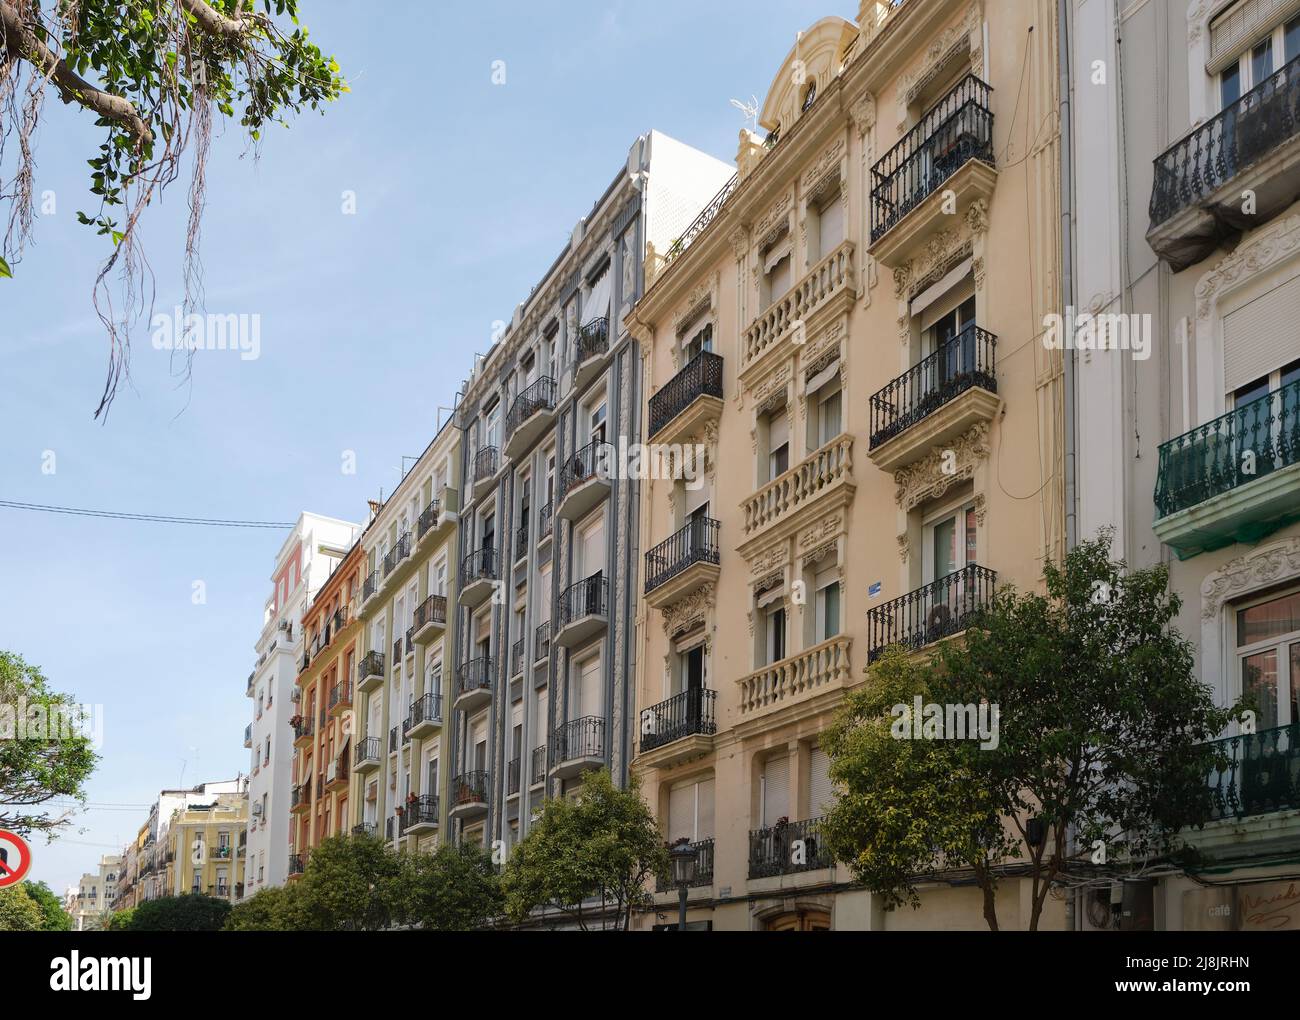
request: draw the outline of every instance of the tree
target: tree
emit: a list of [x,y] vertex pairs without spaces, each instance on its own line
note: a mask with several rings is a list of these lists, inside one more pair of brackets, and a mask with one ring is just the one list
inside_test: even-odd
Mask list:
[[131,931],[136,908],[127,908],[111,913],[103,928],[107,931]]
[[80,710],[71,697],[52,691],[41,671],[13,653],[0,651],[0,827],[26,835],[34,831],[53,834],[69,822],[68,812],[51,813],[43,807],[56,797],[84,799],[84,787],[98,760],[82,724]]
[[401,911],[405,873],[401,856],[376,835],[341,835],[327,838],[312,850],[296,891],[295,916],[302,927],[309,930],[344,931],[372,931],[390,927]]
[[226,922],[224,931],[281,931],[304,930],[305,924],[301,914],[300,883],[294,883],[284,887],[273,887],[261,890],[248,900],[235,904]]
[[628,930],[633,910],[650,906],[653,900],[646,881],[668,872],[668,853],[649,809],[643,801],[635,778],[625,791],[615,787],[607,769],[589,774],[577,799],[550,799],[544,803],[540,819],[509,856],[502,881],[507,913],[516,923],[526,920],[533,911],[542,908],[556,909],[574,920],[583,931],[596,921],[604,928],[611,919],[616,930]]
[[45,882],[28,882],[22,882],[21,886],[40,909],[44,918],[43,930],[54,931],[67,931],[73,928],[73,918],[63,907],[61,902]]
[[162,897],[144,901],[136,906],[125,930],[157,932],[164,931],[217,931],[223,928],[231,911],[231,903],[226,899],[199,894],[187,894],[178,896]]
[[30,895],[25,887],[26,883],[20,883],[16,885],[0,888],[0,931],[44,931],[47,920],[39,902]]
[[[1031,878],[1030,930],[1036,930],[1049,892],[1067,870],[1076,845],[1089,853],[1102,847],[1112,867],[1126,868],[1182,850],[1181,832],[1205,824],[1212,804],[1206,778],[1223,757],[1210,743],[1240,710],[1214,707],[1211,689],[1195,677],[1193,649],[1173,625],[1181,606],[1163,565],[1139,571],[1109,557],[1111,533],[1103,532],[1044,569],[1044,594],[1019,592],[1008,586],[997,591],[960,640],[947,642],[915,669],[918,690],[949,719],[948,706],[965,707],[993,722],[993,740],[943,739],[944,726],[915,738],[873,742],[864,732],[879,731],[883,701],[871,702],[868,691],[850,696],[831,745],[832,777],[845,788],[827,822],[833,851],[876,891],[915,900],[915,876],[901,874],[866,826],[877,820],[924,810],[911,819],[917,844],[928,840],[958,855],[967,836],[990,863],[1007,856],[1009,833],[1017,860]],[[959,767],[964,793],[944,799],[936,759]],[[996,892],[996,874],[974,869],[988,905]],[[888,662],[873,669],[867,687],[890,683]],[[907,794],[913,780],[936,795],[930,802]],[[997,827],[980,817],[986,806],[997,812]],[[938,744],[928,752],[912,745]]]
[[[131,328],[151,299],[150,270],[136,239],[140,216],[182,174],[181,157],[193,154],[189,182],[189,214],[184,257],[185,315],[194,310],[201,288],[198,249],[205,194],[205,168],[215,114],[240,125],[256,152],[262,128],[306,109],[316,109],[348,90],[335,59],[323,55],[298,20],[299,0],[153,0],[123,4],[117,0],[0,0],[0,136],[17,135],[17,165],[7,184],[0,180],[0,199],[8,208],[8,227],[0,252],[0,276],[10,276],[33,232],[35,141],[47,90],[94,115],[104,140],[90,158],[90,190],[100,204],[92,213],[78,212],[78,219],[111,242],[91,294],[109,343],[108,373],[96,416],[106,413],[129,364]],[[122,287],[116,305],[106,280],[117,269]]]
[[504,902],[497,873],[490,855],[477,845],[466,843],[455,845],[444,843],[432,854],[418,853],[404,855],[407,874],[403,889],[404,901],[399,911],[405,923],[436,931],[465,931],[483,927],[502,913]]

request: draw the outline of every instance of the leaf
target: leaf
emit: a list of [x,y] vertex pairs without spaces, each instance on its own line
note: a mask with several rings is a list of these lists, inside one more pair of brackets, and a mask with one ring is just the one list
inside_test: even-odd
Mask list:
[[8,278],[12,278],[12,273],[8,264],[3,258],[0,258],[0,277]]

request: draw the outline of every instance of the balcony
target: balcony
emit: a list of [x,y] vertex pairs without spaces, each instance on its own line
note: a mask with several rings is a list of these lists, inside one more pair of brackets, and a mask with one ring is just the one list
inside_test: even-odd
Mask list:
[[485,601],[491,595],[499,581],[500,573],[497,551],[493,546],[486,546],[469,553],[462,562],[460,577],[460,602],[470,608],[476,607]]
[[354,754],[354,769],[357,774],[365,774],[377,770],[381,762],[381,741],[379,737],[370,736],[359,739],[355,745]]
[[418,644],[427,644],[445,631],[447,620],[447,598],[443,595],[430,595],[417,606],[413,615],[413,623],[411,634],[414,642]]
[[1287,810],[1300,809],[1300,722],[1223,739],[1213,742],[1226,760],[1226,765],[1211,771],[1208,783],[1211,795],[1211,817],[1216,820],[1239,819]]
[[298,721],[293,723],[295,748],[301,749],[309,746],[314,736],[314,721],[310,718],[298,717]]
[[416,699],[413,703],[405,725],[405,736],[409,739],[419,739],[436,733],[442,726],[442,701],[440,693],[429,692]]
[[507,780],[506,793],[508,797],[517,796],[520,792],[521,766],[521,758],[516,757],[507,764]]
[[311,793],[310,783],[304,783],[291,788],[290,812],[298,812],[310,809]]
[[491,701],[493,664],[490,656],[480,656],[461,664],[456,673],[455,698],[453,708],[469,713]]
[[487,771],[479,770],[465,773],[453,777],[451,785],[452,800],[449,811],[450,818],[469,818],[487,813],[489,778]]
[[340,755],[336,760],[330,763],[327,769],[325,780],[325,790],[330,791],[345,790],[350,782],[350,764],[345,755]]
[[384,838],[386,842],[390,842],[394,839],[395,825],[395,818],[390,816],[385,821],[385,833]]
[[345,680],[332,686],[329,699],[329,715],[333,718],[337,718],[343,715],[352,705],[352,691],[351,684]]
[[436,831],[439,824],[439,798],[435,795],[423,794],[407,801],[401,822],[402,835],[418,835]]
[[524,670],[524,661],[525,639],[521,638],[513,643],[510,662],[511,666],[510,675],[512,679],[521,676]]
[[610,472],[614,462],[614,447],[605,441],[595,441],[576,451],[561,467],[559,475],[559,495],[556,515],[561,519],[572,521],[578,520],[594,508],[610,492]]
[[245,730],[243,746],[246,748],[252,748],[252,724],[248,724]]
[[935,447],[960,437],[976,424],[991,422],[1002,404],[997,392],[995,356],[997,337],[971,323],[933,353],[890,382],[870,398],[871,426],[868,456],[876,466],[890,473],[924,458]]
[[609,337],[608,318],[600,317],[590,321],[580,328],[574,347],[574,388],[580,390],[597,375],[603,366],[605,357],[609,350]]
[[786,822],[750,831],[748,876],[750,880],[830,868],[834,862],[832,855],[826,850],[821,835],[821,818],[796,822]]
[[399,537],[395,545],[389,551],[383,561],[383,575],[385,583],[394,570],[410,555],[412,542],[410,532],[403,532]]
[[363,583],[362,590],[362,604],[366,603],[378,592],[381,581],[381,570],[377,568],[367,575]]
[[532,749],[530,761],[530,788],[542,786],[546,782],[547,762],[547,744],[542,744]]
[[[693,879],[689,888],[705,887],[713,885],[715,840],[711,837],[686,844],[696,851],[696,865]],[[674,892],[677,888],[666,878],[658,878],[656,884],[656,893]]]
[[392,647],[392,662],[395,671],[401,664],[403,657],[403,641],[400,636],[394,640]]
[[417,519],[417,546],[423,544],[426,538],[433,536],[438,532],[443,516],[441,504],[438,499],[433,499],[421,512]]
[[352,836],[363,837],[375,837],[377,834],[377,825],[373,822],[362,822],[353,826],[350,831]]
[[491,488],[500,467],[500,458],[498,449],[494,446],[486,446],[479,449],[475,455],[473,461],[472,486],[471,491],[473,500],[481,499]]
[[752,380],[773,360],[768,356],[789,348],[780,341],[793,336],[798,327],[806,337],[841,313],[848,311],[856,294],[854,283],[854,245],[846,241],[819,262],[783,296],[772,303],[757,316],[741,337],[741,374]]
[[513,547],[513,558],[516,563],[523,561],[527,556],[529,548],[529,523],[527,519],[526,507],[523,512],[524,518],[520,525],[515,531]]
[[415,653],[416,644],[414,640],[414,624],[406,629],[404,641],[404,653],[406,657],[413,657]]
[[534,663],[549,659],[551,639],[551,626],[550,621],[546,621],[537,626],[534,634],[533,651]]
[[1182,559],[1236,542],[1254,543],[1295,519],[1300,510],[1300,379],[1160,445],[1155,496],[1156,519],[1152,527],[1160,540],[1174,549]]
[[[990,108],[991,87],[974,75],[968,75],[938,102],[903,138],[872,167],[870,254],[884,265],[895,269],[913,258],[936,234],[960,220],[975,201],[991,199],[997,177],[993,141],[993,115]],[[948,192],[955,198],[955,207],[944,200]]]
[[744,720],[769,714],[826,692],[836,692],[853,682],[850,660],[850,637],[839,635],[759,669],[739,679],[741,716]]
[[302,854],[293,854],[289,855],[288,873],[290,877],[302,875],[305,871],[306,861],[306,855]]
[[[1300,58],[1292,60],[1217,115],[1189,133],[1155,159],[1147,239],[1151,248],[1177,272],[1197,262],[1241,232],[1262,225],[1291,205],[1300,189]],[[1242,195],[1248,191],[1255,195],[1254,210],[1244,213]]]
[[578,775],[587,770],[599,768],[604,764],[605,742],[605,719],[598,716],[586,716],[565,723],[551,732],[548,744],[549,771],[552,778],[567,779]]
[[663,767],[699,757],[711,751],[716,730],[715,710],[716,692],[705,688],[695,688],[681,692],[640,712],[640,760],[649,767]]
[[381,686],[384,679],[385,664],[383,652],[371,650],[359,661],[357,669],[357,687],[360,692],[367,693]]
[[781,523],[790,528],[798,528],[809,515],[820,514],[850,500],[855,489],[852,477],[852,436],[845,432],[811,454],[801,462],[766,484],[741,503],[745,521],[745,543]]
[[723,405],[723,357],[711,352],[702,352],[689,362],[650,397],[648,410],[649,422],[649,438],[670,445],[697,434],[706,421],[719,419]]
[[677,601],[708,583],[715,581],[720,574],[720,522],[710,518],[696,518],[645,554],[645,575],[644,590],[647,603],[653,608],[661,608]]
[[557,599],[555,614],[555,643],[561,647],[575,648],[608,626],[608,582],[602,572],[598,572],[568,587]]
[[898,645],[909,651],[915,651],[961,632],[991,601],[996,585],[997,573],[974,563],[868,611],[868,662],[874,662],[889,646]]
[[388,751],[390,756],[397,753],[399,749],[400,726],[392,726],[389,732]]
[[518,394],[506,416],[505,423],[506,440],[503,453],[506,459],[513,460],[522,456],[541,436],[552,422],[557,390],[555,380],[548,376],[537,379]]

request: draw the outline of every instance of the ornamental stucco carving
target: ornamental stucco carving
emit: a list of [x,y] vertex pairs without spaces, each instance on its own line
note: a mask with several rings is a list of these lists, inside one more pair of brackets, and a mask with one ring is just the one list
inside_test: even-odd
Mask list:
[[1261,547],[1230,561],[1219,570],[1208,574],[1201,586],[1202,604],[1202,619],[1209,620],[1215,618],[1227,601],[1235,597],[1280,581],[1300,577],[1300,537],[1285,540]]
[[[977,463],[990,455],[989,424],[981,421],[951,443],[935,446],[923,459],[895,472],[896,502],[901,509],[910,510],[928,500],[940,497],[958,483],[973,478]],[[951,466],[951,470],[945,470],[945,466]]]

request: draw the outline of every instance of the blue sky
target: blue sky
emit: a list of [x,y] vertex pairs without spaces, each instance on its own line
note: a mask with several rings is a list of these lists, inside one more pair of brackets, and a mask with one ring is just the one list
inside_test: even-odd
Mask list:
[[[636,136],[654,127],[731,162],[743,118],[727,99],[762,97],[798,30],[831,13],[854,18],[857,2],[833,5],[761,0],[740,4],[586,2],[458,4],[389,0],[381,7],[358,0],[300,0],[304,19],[321,49],[337,55],[353,91],[327,111],[266,132],[256,161],[234,127],[213,141],[202,246],[207,310],[261,315],[261,356],[252,362],[220,350],[196,354],[191,383],[182,386],[141,328],[125,386],[104,426],[92,420],[106,368],[106,346],[89,301],[104,242],[75,221],[76,209],[90,210],[86,162],[101,139],[90,116],[48,99],[39,140],[36,190],[54,190],[58,211],[37,220],[35,241],[10,281],[0,280],[0,499],[150,513],[290,521],[303,509],[358,521],[368,498],[393,488],[403,455],[421,452],[497,319],[508,319],[612,178]],[[252,707],[243,694],[281,532],[189,527],[49,515],[0,508],[5,540],[0,595],[0,647],[17,651],[78,700],[106,706],[102,760],[88,788],[91,806],[53,846],[35,846],[33,874],[59,891],[134,834],[159,788],[231,777],[248,766],[241,737]],[[178,302],[186,185],[180,181],[145,218],[144,236],[162,310]],[[343,450],[357,451],[356,475],[340,471]],[[340,213],[343,191],[356,194],[356,215]],[[506,84],[491,84],[492,62],[505,61]],[[196,579],[206,586],[206,604],[190,600]],[[54,474],[41,472],[46,450],[55,453]]]

